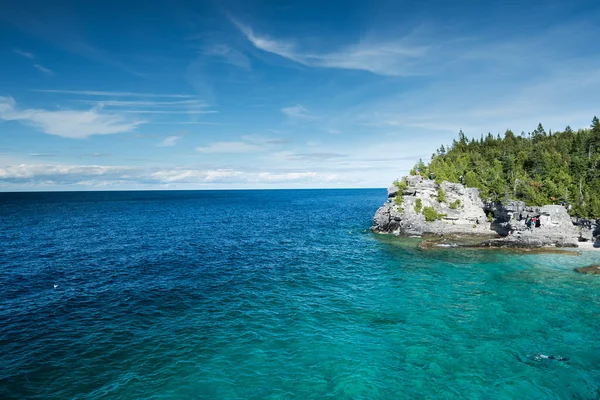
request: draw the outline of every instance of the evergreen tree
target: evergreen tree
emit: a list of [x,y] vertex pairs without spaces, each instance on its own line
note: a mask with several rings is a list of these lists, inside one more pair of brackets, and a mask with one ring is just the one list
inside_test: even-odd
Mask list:
[[420,160],[411,173],[419,168],[421,174],[427,176],[432,172],[437,182],[445,181],[458,182],[462,175],[465,186],[478,188],[482,198],[494,201],[512,199],[523,200],[529,205],[542,205],[551,203],[564,201],[572,206],[572,213],[586,217],[600,218],[600,120],[595,116],[589,129],[583,129],[575,132],[568,126],[562,131],[557,131],[547,134],[541,123],[528,135],[523,132],[517,137],[511,130],[507,130],[502,138],[489,133],[478,140],[468,139],[461,129],[456,140],[448,147],[443,146],[433,155],[429,165]]

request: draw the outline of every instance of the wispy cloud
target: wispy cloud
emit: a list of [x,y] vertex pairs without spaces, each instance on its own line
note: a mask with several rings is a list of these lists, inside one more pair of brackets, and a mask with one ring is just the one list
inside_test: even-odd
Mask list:
[[28,154],[29,157],[50,158],[58,157],[61,156],[60,154],[56,153],[32,153]]
[[51,70],[39,64],[34,64],[33,66],[40,71],[46,75],[51,76],[55,75],[55,73]]
[[291,118],[299,119],[303,119],[307,120],[316,118],[314,116],[310,115],[307,109],[300,105],[297,105],[289,107],[283,108],[281,110],[282,113]]
[[[54,71],[38,63],[34,63],[33,66],[35,68],[41,72],[48,76],[51,76],[55,75]],[[27,59],[32,60],[36,59],[36,57],[33,53],[20,50],[21,49],[14,49],[13,52],[18,55]]]
[[33,53],[20,50],[21,49],[16,49],[15,48],[14,53],[26,58],[31,59],[35,59],[35,55]]
[[181,136],[170,136],[166,138],[157,146],[162,147],[170,147],[175,146],[178,140],[181,139]]
[[281,145],[291,143],[293,142],[293,139],[284,137],[269,137],[257,135],[245,135],[241,137],[245,141],[256,144],[261,145]]
[[258,35],[249,27],[232,18],[233,22],[252,44],[259,49],[310,67],[316,67],[361,70],[381,75],[398,76],[421,74],[414,66],[414,61],[428,54],[429,46],[416,44],[414,38],[410,35],[392,41],[380,40],[364,41],[327,53],[316,53],[308,51],[304,51],[294,42]]
[[246,55],[235,49],[227,45],[220,44],[218,45],[209,46],[205,50],[203,54],[220,58],[227,63],[247,70],[251,69],[251,64],[249,59]]
[[161,124],[159,123],[168,124],[189,125],[226,125],[223,123],[217,122],[197,121],[155,121],[152,123]]
[[218,111],[210,110],[123,110],[122,113],[145,114],[187,114],[191,115],[196,114],[211,114],[218,113]]
[[[103,153],[89,153],[85,154],[81,154],[69,155],[72,157],[80,159],[89,158],[96,158],[109,157],[111,154]],[[35,158],[50,158],[63,157],[66,155],[63,153],[31,153],[27,156]]]
[[348,156],[346,154],[332,153],[314,152],[316,153],[295,153],[287,155],[287,159],[297,161],[313,162],[334,160],[344,158]]
[[236,142],[219,142],[213,143],[207,146],[196,147],[196,151],[203,153],[213,153],[228,154],[247,153],[251,153],[261,151],[262,149],[261,147],[255,144],[238,141]]
[[25,32],[57,47],[61,49],[95,62],[101,63],[142,78],[145,77],[129,65],[116,58],[108,52],[95,46],[86,40],[83,33],[72,24],[65,24],[62,18],[66,14],[70,13],[71,9],[61,9],[61,5],[56,5],[54,12],[45,12],[36,16],[34,10],[28,10],[26,5],[20,11],[18,6],[11,7],[10,11],[7,10],[5,19]]
[[81,102],[85,103],[92,104],[100,105],[110,107],[179,107],[184,106],[205,107],[209,106],[207,104],[199,100],[166,101],[137,101],[101,100],[82,100]]
[[17,121],[34,126],[44,133],[69,138],[81,139],[94,135],[100,135],[121,133],[134,131],[136,127],[145,122],[140,120],[130,120],[120,114],[108,113],[103,113],[99,107],[84,111],[76,110],[62,110],[54,111],[42,109],[19,109],[14,99],[9,97],[0,97],[0,120],[11,121]]
[[290,171],[260,171],[252,172],[230,169],[168,168],[146,168],[126,166],[76,165],[36,164],[20,164],[14,165],[0,166],[0,187],[10,183],[28,183],[34,185],[55,185],[105,187],[127,184],[162,184],[189,183],[202,185],[211,184],[271,184],[291,182],[295,183],[302,182],[312,183],[319,182],[331,182],[338,179],[337,175],[304,170]]
[[150,93],[128,92],[99,91],[83,90],[58,90],[38,89],[32,91],[36,92],[55,93],[83,95],[88,96],[124,97],[134,97],[157,98],[193,98],[197,96],[188,94],[166,94]]

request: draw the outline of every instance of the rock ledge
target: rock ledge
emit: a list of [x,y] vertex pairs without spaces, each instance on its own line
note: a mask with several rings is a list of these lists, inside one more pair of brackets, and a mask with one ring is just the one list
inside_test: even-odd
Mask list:
[[[565,207],[558,205],[547,205],[539,207],[526,206],[522,201],[511,201],[507,203],[483,203],[477,188],[467,188],[461,184],[446,182],[439,184],[419,176],[411,176],[403,179],[401,184],[391,186],[388,190],[388,200],[376,212],[372,229],[375,233],[392,234],[398,236],[442,236],[451,235],[481,237],[480,247],[491,247],[539,248],[544,247],[578,247],[578,241],[594,241],[600,239],[600,228],[597,222],[575,220],[570,217]],[[537,223],[533,228],[530,223],[534,217]],[[428,213],[429,221],[425,218],[424,211]]]

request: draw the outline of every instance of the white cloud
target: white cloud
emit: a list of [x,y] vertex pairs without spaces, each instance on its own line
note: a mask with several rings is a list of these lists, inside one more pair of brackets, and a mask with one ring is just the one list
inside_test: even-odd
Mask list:
[[175,146],[177,141],[182,137],[180,136],[170,136],[166,138],[159,144],[159,147],[170,147]]
[[272,137],[257,135],[245,135],[241,137],[244,141],[259,145],[282,145],[292,143],[293,139],[285,137]]
[[11,165],[0,168],[0,179],[14,179],[35,178],[53,176],[79,175],[84,176],[95,176],[106,175],[112,173],[126,173],[137,169],[133,167],[100,166],[98,165],[52,165],[30,164],[21,164],[19,165]]
[[247,70],[251,69],[251,63],[247,56],[239,51],[231,47],[226,45],[221,44],[219,45],[214,45],[206,48],[204,52],[205,55],[208,55],[222,58],[225,62]]
[[212,114],[217,113],[217,111],[211,110],[123,110],[122,113],[145,114]]
[[410,43],[413,41],[410,35],[394,41],[377,40],[369,41],[365,40],[342,49],[327,53],[318,53],[304,52],[294,43],[257,35],[250,27],[232,19],[237,27],[256,48],[291,60],[306,66],[343,69],[362,70],[382,75],[397,76],[420,74],[421,72],[412,67],[414,62],[427,54],[429,47]]
[[63,110],[53,111],[41,109],[18,109],[13,98],[7,97],[0,97],[0,120],[11,121],[18,121],[35,126],[44,133],[69,138],[84,138],[94,135],[114,134],[134,131],[136,127],[145,122],[138,120],[129,120],[121,115],[112,113],[102,113],[100,108],[94,108],[85,111],[73,110]]
[[312,153],[293,153],[288,155],[287,158],[290,160],[296,161],[317,162],[336,160],[347,157],[347,155],[338,153],[320,152],[316,152]]
[[163,94],[147,93],[125,92],[96,91],[88,91],[66,90],[46,90],[39,89],[37,90],[32,90],[35,92],[56,93],[67,94],[73,94],[91,96],[97,96],[120,97],[136,97],[159,98],[192,98],[196,97],[192,95],[180,94]]
[[186,169],[173,169],[171,170],[164,170],[153,173],[152,177],[158,181],[163,183],[184,182],[207,182],[230,181],[231,178],[243,178],[243,172],[232,170],[208,170]]
[[249,153],[261,151],[262,149],[261,147],[254,144],[243,142],[217,142],[211,144],[207,146],[197,147],[196,151],[203,153],[232,153]]
[[15,53],[23,57],[30,59],[35,59],[35,55],[32,53],[24,51],[17,49],[15,49],[14,52]]
[[[320,175],[315,172],[302,172],[280,173],[262,172],[258,174],[257,179],[259,181],[274,182],[295,181],[299,180],[308,181],[316,180],[320,179]],[[325,180],[330,180],[335,179],[335,175],[329,175],[324,177]]]
[[300,105],[295,105],[295,106],[283,108],[282,107],[281,112],[291,118],[302,119],[314,119],[314,117],[309,114],[307,109]]
[[186,106],[205,107],[209,105],[199,100],[192,100],[170,101],[136,101],[102,100],[98,101],[92,100],[83,100],[82,102],[84,103],[100,105],[110,107],[165,107],[163,106],[176,107]]
[[52,76],[56,74],[51,70],[39,64],[34,64],[33,66],[40,71],[45,74],[49,76]]
[[10,184],[15,184],[39,186],[53,186],[60,185],[68,187],[74,185],[79,185],[97,187],[101,186],[132,185],[194,184],[202,186],[207,185],[231,184],[236,185],[268,185],[280,183],[329,183],[340,178],[334,174],[325,174],[312,171],[262,171],[252,172],[229,169],[166,168],[155,169],[126,166],[73,165],[21,164],[0,167],[0,189]]

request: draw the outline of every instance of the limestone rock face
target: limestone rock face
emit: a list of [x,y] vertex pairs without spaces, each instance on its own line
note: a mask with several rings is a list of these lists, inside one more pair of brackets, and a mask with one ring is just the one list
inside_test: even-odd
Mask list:
[[[578,240],[594,240],[600,236],[598,225],[585,224],[581,227],[575,225],[564,206],[556,205],[547,205],[540,207],[530,207],[519,201],[510,201],[506,203],[483,203],[476,188],[466,188],[462,184],[445,182],[437,185],[434,181],[418,176],[404,177],[407,187],[402,192],[395,186],[388,189],[388,200],[375,214],[372,230],[378,233],[385,233],[399,236],[452,235],[494,236],[497,238],[481,243],[486,246],[501,247],[523,247],[527,248],[552,246],[561,247],[577,247]],[[428,207],[427,214],[438,217],[428,222],[423,211]],[[530,225],[535,217],[535,226]]]
[[[512,243],[517,247],[539,247],[546,246],[569,247],[578,247],[579,233],[573,224],[565,207],[558,205],[547,205],[540,207],[529,207],[521,202],[511,202],[505,207],[496,203],[495,208],[491,209],[498,232],[503,235],[507,235],[505,241]],[[533,218],[537,219],[535,225],[531,226]]]
[[[490,234],[489,223],[483,209],[483,203],[479,196],[478,190],[474,188],[466,188],[460,184],[444,182],[440,185],[418,176],[406,178],[407,188],[401,193],[388,189],[389,200],[375,213],[373,231],[380,233],[387,233],[405,236],[419,236],[427,234],[440,235],[456,233],[469,234]],[[427,222],[422,210],[430,206],[441,218]],[[445,195],[445,201],[438,201],[438,192],[441,187]],[[397,205],[394,199],[398,196],[402,196],[402,205]],[[417,204],[419,200],[421,204],[420,209]]]
[[593,220],[582,218],[572,218],[572,221],[576,228],[579,233],[579,242],[593,242],[600,241],[600,220]]
[[388,186],[387,192],[388,194],[388,198],[395,197],[397,194],[399,190],[399,189],[397,186],[393,185],[389,187]]

